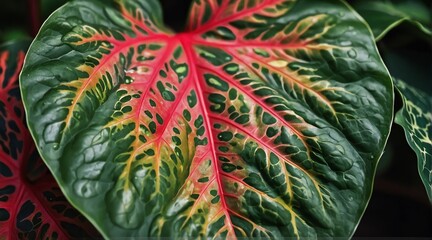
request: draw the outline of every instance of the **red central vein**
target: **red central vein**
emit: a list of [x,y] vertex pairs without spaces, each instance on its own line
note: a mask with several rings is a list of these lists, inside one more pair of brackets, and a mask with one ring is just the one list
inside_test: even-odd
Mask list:
[[203,81],[200,81],[198,75],[198,71],[194,63],[198,62],[195,56],[187,35],[180,35],[180,40],[185,50],[186,55],[191,67],[191,74],[193,74],[194,81],[193,82],[197,90],[197,96],[202,104],[200,106],[202,110],[205,127],[207,129],[208,141],[211,150],[213,166],[220,196],[220,199],[224,213],[226,217],[228,227],[233,235],[234,233],[234,227],[230,216],[228,211],[228,207],[224,196],[225,192],[223,186],[221,176],[219,163],[217,159],[214,138],[212,131],[212,127],[210,122],[207,103],[203,95],[203,87],[200,85],[204,84]]

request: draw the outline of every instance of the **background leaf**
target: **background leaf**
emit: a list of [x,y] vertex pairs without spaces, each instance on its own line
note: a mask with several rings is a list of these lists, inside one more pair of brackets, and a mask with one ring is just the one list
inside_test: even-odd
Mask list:
[[24,114],[18,82],[18,75],[23,64],[25,52],[29,44],[28,40],[23,42],[12,43],[0,47],[0,239],[50,239],[93,238],[98,236],[97,232],[66,200],[46,167],[39,157],[30,134],[25,125]]
[[395,79],[397,88],[402,97],[404,107],[396,114],[395,121],[404,128],[407,140],[412,149],[416,152],[418,164],[418,170],[430,200],[432,204],[432,124],[432,97],[425,93],[408,85],[403,81]]
[[363,16],[371,27],[374,34],[377,40],[381,39],[387,32],[404,22],[408,22],[413,24],[430,38],[432,35],[432,19],[428,7],[424,5],[422,1],[412,0],[408,1],[372,0],[364,0],[358,1],[354,4],[355,9]]
[[151,236],[174,237],[300,237],[351,236],[369,200],[375,168],[387,139],[392,118],[393,86],[376,50],[373,38],[366,25],[345,3],[334,1],[195,1],[191,11],[188,32],[175,35],[162,26],[162,14],[156,1],[95,1],[70,2],[47,20],[29,51],[21,81],[30,127],[42,155],[71,202],[89,217],[106,237],[144,237]]

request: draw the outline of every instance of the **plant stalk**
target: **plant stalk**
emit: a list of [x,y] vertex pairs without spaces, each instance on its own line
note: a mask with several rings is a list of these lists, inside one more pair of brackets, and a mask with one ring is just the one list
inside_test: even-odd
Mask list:
[[30,33],[32,37],[36,36],[41,25],[40,16],[40,0],[27,0],[29,12],[29,17],[30,25],[29,23],[30,29]]

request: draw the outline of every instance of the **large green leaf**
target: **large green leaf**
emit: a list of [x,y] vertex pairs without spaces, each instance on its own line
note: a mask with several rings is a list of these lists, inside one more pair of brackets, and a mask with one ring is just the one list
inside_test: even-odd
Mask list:
[[416,152],[418,163],[418,170],[423,183],[424,184],[431,203],[432,203],[432,97],[422,91],[412,87],[400,80],[395,79],[396,86],[402,97],[403,103],[403,107],[396,115],[395,122],[403,127],[405,131],[406,138],[411,148]]
[[387,0],[362,0],[354,5],[356,9],[366,20],[371,27],[375,37],[378,41],[390,30],[404,22],[408,22],[413,24],[424,33],[432,37],[432,20],[430,10],[428,7],[423,5],[421,1],[415,1],[413,0],[398,2]]
[[393,93],[391,80],[377,52],[372,34],[366,25],[352,9],[341,1],[281,0],[195,1],[192,5],[187,33],[174,34],[162,26],[160,7],[156,0],[78,1],[66,4],[48,19],[30,48],[21,77],[22,90],[31,130],[43,157],[71,202],[89,218],[106,237],[142,237],[153,236],[176,237],[301,237],[350,236],[358,223],[370,196],[375,169],[389,133],[392,117]]

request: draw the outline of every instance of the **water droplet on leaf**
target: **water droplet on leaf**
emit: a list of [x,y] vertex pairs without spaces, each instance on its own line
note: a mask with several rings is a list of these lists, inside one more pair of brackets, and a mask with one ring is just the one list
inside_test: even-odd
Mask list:
[[130,84],[134,81],[132,77],[128,76],[126,76],[125,81],[126,84]]
[[59,143],[54,143],[52,146],[52,147],[54,150],[58,150],[60,146]]

